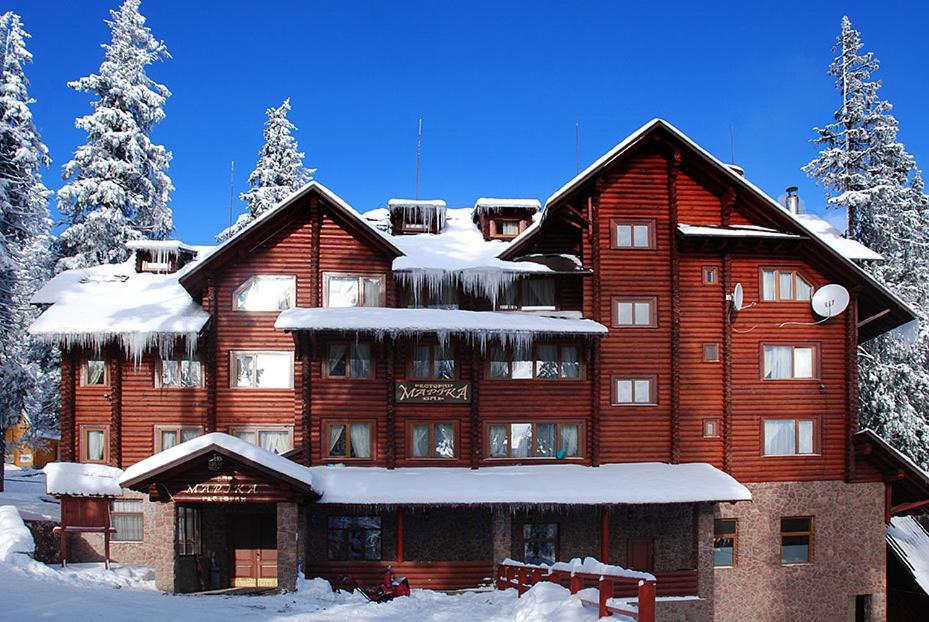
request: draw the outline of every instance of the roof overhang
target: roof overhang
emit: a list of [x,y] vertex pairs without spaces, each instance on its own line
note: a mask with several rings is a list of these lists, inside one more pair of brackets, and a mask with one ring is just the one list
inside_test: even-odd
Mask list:
[[900,451],[893,447],[884,439],[868,428],[853,436],[856,459],[866,460],[877,469],[884,481],[892,486],[890,505],[887,510],[890,515],[901,515],[929,505],[929,474],[914,463]]

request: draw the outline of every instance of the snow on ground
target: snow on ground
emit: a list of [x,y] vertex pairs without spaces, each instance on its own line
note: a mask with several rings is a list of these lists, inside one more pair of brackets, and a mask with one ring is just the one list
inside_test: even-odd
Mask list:
[[4,480],[5,488],[4,492],[0,492],[0,506],[9,505],[16,506],[24,519],[31,520],[39,520],[46,519],[58,521],[60,517],[60,506],[58,501],[46,494],[46,481],[44,473],[40,470],[28,468],[21,468],[7,463]]

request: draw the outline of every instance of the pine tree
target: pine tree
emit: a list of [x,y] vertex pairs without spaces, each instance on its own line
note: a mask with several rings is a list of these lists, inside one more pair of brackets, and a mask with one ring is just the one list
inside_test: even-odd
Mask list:
[[[46,430],[57,427],[57,383],[52,372],[56,354],[52,348],[28,337],[27,328],[38,312],[30,303],[32,295],[50,275],[50,221],[48,208],[49,192],[42,182],[40,171],[51,163],[48,152],[35,126],[29,106],[35,101],[29,96],[24,67],[33,59],[26,47],[28,33],[24,30],[19,16],[11,12],[0,15],[0,156],[0,396],[0,458],[5,454],[5,430],[19,421],[24,411],[36,430]],[[0,490],[3,489],[3,461],[0,459]]]
[[298,151],[297,142],[293,134],[296,128],[286,116],[291,109],[289,97],[279,107],[266,109],[267,118],[263,135],[265,141],[259,153],[259,160],[248,180],[252,187],[239,198],[247,203],[248,211],[238,218],[236,222],[217,236],[218,241],[226,240],[296,190],[311,180],[316,169],[306,169],[303,165],[304,153]]
[[172,213],[168,203],[173,184],[166,173],[172,154],[149,139],[154,126],[165,118],[164,105],[171,92],[166,87],[151,80],[146,73],[147,65],[170,56],[164,43],[155,39],[139,11],[140,0],[125,0],[108,22],[113,40],[103,46],[105,58],[98,72],[69,83],[73,89],[94,94],[93,113],[76,119],[76,126],[87,132],[87,140],[64,167],[65,184],[58,192],[58,209],[68,218],[68,226],[61,236],[58,270],[121,261],[126,258],[125,240],[142,238],[165,239],[173,230]]
[[848,235],[884,255],[884,262],[870,262],[864,267],[901,296],[919,314],[920,326],[911,337],[896,331],[873,339],[862,347],[860,361],[860,425],[872,428],[919,463],[929,465],[929,333],[925,328],[929,303],[929,205],[915,161],[898,139],[899,127],[890,103],[879,98],[880,81],[871,78],[880,64],[871,52],[862,53],[861,37],[844,16],[835,48],[837,55],[828,69],[841,96],[841,105],[834,115],[834,122],[816,130],[818,136],[814,141],[822,146],[821,154],[803,169],[825,187],[830,205],[847,209]]

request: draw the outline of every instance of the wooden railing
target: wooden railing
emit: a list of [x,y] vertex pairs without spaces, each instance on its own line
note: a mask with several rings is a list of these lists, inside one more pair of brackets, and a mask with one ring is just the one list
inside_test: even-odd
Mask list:
[[[581,599],[582,604],[598,607],[598,617],[618,614],[628,616],[639,622],[655,622],[656,582],[654,577],[649,579],[622,575],[623,569],[619,567],[607,567],[617,569],[617,574],[581,572],[573,570],[553,569],[547,566],[539,566],[506,561],[497,565],[495,573],[495,587],[500,590],[515,588],[519,597],[534,585],[542,581],[553,582],[563,584],[567,583],[571,594],[577,594],[589,583],[596,584],[598,591],[598,602]],[[617,588],[634,588],[638,598],[637,604],[624,606],[611,602]]]

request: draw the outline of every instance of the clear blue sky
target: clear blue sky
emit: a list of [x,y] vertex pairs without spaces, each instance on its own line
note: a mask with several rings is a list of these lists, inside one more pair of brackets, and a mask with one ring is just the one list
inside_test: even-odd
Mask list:
[[[751,179],[777,198],[788,185],[797,184],[809,210],[820,211],[824,195],[799,169],[815,155],[811,127],[828,122],[838,97],[825,73],[843,12],[848,13],[882,63],[883,95],[895,105],[903,140],[924,167],[929,167],[929,121],[925,116],[929,90],[929,7],[918,2],[732,2],[705,9],[699,2],[669,0],[657,3],[588,2],[360,2],[143,0],[142,10],[156,36],[165,41],[174,58],[151,68],[150,76],[172,89],[165,119],[153,136],[174,153],[170,174],[176,187],[172,201],[178,238],[203,244],[228,223],[230,160],[236,161],[235,192],[247,190],[247,176],[256,163],[265,109],[291,96],[299,142],[318,178],[362,211],[386,204],[387,198],[414,194],[416,119],[425,117],[422,198],[444,198],[453,206],[470,206],[478,196],[546,197],[575,173],[575,120],[581,123],[581,162],[583,167],[653,116],[665,117],[719,157],[730,160],[730,126],[735,132],[735,157]],[[65,82],[97,70],[109,33],[103,21],[119,0],[7,0],[3,7],[20,13],[32,37],[33,66],[28,67],[36,119],[54,160],[45,182],[57,189],[61,168],[85,136],[73,127],[74,118],[90,111],[88,95],[70,91]]]

